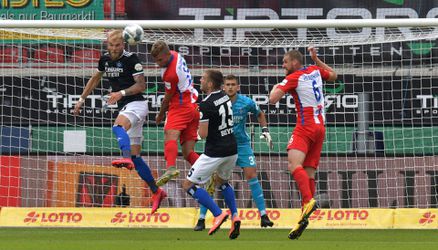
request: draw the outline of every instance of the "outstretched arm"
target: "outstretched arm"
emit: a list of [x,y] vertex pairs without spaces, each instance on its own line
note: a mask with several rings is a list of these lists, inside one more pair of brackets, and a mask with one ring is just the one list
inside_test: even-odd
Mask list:
[[83,91],[79,100],[76,104],[73,113],[74,115],[78,115],[80,112],[80,110],[85,101],[85,100],[90,93],[95,89],[100,82],[101,78],[102,77],[104,72],[96,71],[93,75],[88,81]]
[[329,78],[326,80],[330,81],[333,81],[337,79],[337,73],[331,67],[326,64],[317,56],[316,49],[313,47],[309,47],[308,50],[312,59],[315,63],[315,64],[321,68],[330,72]]
[[269,97],[269,103],[271,104],[275,104],[286,94],[282,90],[278,88],[278,84],[276,84],[271,91]]

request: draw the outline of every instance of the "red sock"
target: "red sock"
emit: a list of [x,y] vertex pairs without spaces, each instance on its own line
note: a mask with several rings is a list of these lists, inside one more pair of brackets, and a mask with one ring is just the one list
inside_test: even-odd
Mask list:
[[178,153],[178,148],[177,141],[175,140],[170,140],[165,142],[164,151],[165,158],[166,164],[166,169],[172,166],[175,167],[176,165],[176,160]]
[[302,203],[305,204],[309,202],[312,198],[312,196],[309,185],[309,178],[307,174],[307,173],[302,166],[298,166],[294,171],[292,175],[297,184],[299,189],[302,196]]
[[309,186],[311,193],[312,197],[314,197],[316,189],[315,184],[315,179],[311,178],[309,178]]
[[188,155],[186,160],[192,165],[194,164],[199,157],[199,156],[196,152],[192,151],[188,154]]

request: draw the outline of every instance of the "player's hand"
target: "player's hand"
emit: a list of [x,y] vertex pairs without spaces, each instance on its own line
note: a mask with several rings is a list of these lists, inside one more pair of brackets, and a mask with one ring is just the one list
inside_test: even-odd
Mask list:
[[80,114],[80,110],[82,106],[84,103],[84,101],[79,100],[75,105],[73,112],[74,115],[78,115]]
[[310,54],[312,60],[316,62],[317,59],[318,61],[318,58],[316,50],[314,47],[310,46],[309,48],[308,46],[308,51]]
[[108,97],[107,104],[112,105],[117,103],[117,101],[119,101],[123,96],[121,92],[119,91],[117,92],[112,92],[108,94]]
[[163,121],[164,117],[164,115],[159,113],[159,114],[156,115],[155,120],[156,124],[158,125]]
[[267,127],[263,127],[262,129],[262,133],[260,137],[260,139],[265,139],[269,148],[272,149],[273,149],[273,144],[271,136],[269,132],[269,129]]

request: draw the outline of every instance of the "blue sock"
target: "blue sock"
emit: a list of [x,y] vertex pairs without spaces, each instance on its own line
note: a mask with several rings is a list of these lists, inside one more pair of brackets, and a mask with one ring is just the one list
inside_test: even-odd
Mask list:
[[233,218],[236,216],[237,216],[237,208],[236,204],[234,191],[230,184],[229,183],[225,183],[220,186],[220,189],[222,192],[225,202],[230,210]]
[[262,189],[257,177],[256,177],[249,180],[248,183],[249,184],[253,200],[254,200],[257,207],[259,211],[261,216],[265,215],[266,213],[265,201],[264,198]]
[[151,173],[149,166],[144,161],[141,156],[132,156],[132,159],[135,166],[135,168],[140,177],[147,183],[153,193],[154,193],[158,190],[158,186],[157,188],[154,178]]
[[202,205],[209,209],[212,213],[214,217],[221,215],[222,211],[219,207],[213,200],[210,196],[207,191],[195,185],[194,185],[186,192],[190,195],[195,199]]
[[131,157],[130,152],[130,140],[128,135],[124,128],[118,125],[116,125],[112,127],[112,130],[116,137],[120,148],[122,152],[122,156],[125,158],[129,158]]
[[206,214],[208,210],[206,207],[201,204],[200,207],[200,212],[199,219],[205,219],[206,215]]

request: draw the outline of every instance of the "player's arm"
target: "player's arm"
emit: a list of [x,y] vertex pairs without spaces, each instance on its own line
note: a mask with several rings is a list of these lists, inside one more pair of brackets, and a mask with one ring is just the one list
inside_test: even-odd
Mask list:
[[166,92],[160,107],[160,110],[156,117],[156,124],[160,124],[164,118],[165,114],[168,110],[170,101],[174,94],[174,92]]
[[81,96],[75,106],[73,113],[74,115],[78,115],[80,112],[80,110],[85,101],[85,100],[90,93],[97,87],[104,73],[105,72],[97,71],[96,71],[88,81],[81,95]]
[[138,74],[134,76],[133,77],[135,82],[136,83],[131,86],[125,89],[121,90],[117,92],[113,92],[109,94],[109,98],[107,102],[111,105],[114,104],[125,96],[135,95],[138,94],[143,93],[146,89],[145,79],[144,74]]
[[208,133],[208,127],[209,123],[208,121],[204,121],[199,123],[198,135],[203,139],[205,139],[207,137]]
[[309,47],[308,50],[312,59],[318,67],[319,67],[329,72],[329,75],[327,79],[324,80],[333,81],[337,79],[337,74],[334,70],[334,69],[329,66],[322,61],[317,55],[316,50],[314,47]]
[[274,86],[270,93],[269,98],[269,103],[272,104],[276,104],[285,94],[285,92],[279,88],[278,87],[280,83],[275,85]]

